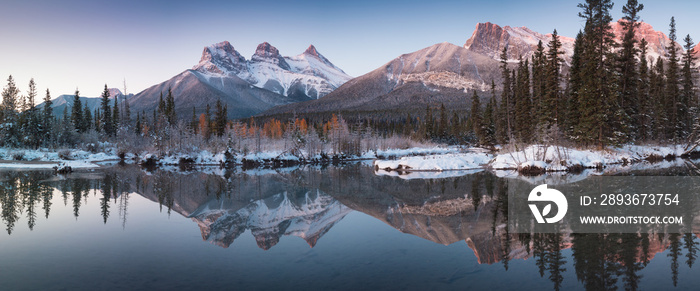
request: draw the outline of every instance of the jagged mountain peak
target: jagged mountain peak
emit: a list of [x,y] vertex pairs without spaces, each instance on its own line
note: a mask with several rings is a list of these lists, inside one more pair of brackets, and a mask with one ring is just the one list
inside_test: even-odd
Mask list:
[[257,46],[256,50],[254,55],[257,56],[265,58],[275,58],[280,57],[279,51],[278,49],[267,42],[263,42]]
[[317,50],[315,46],[312,43],[304,52],[304,54],[310,55],[318,57],[320,56],[320,54]]
[[205,73],[214,73],[222,75],[231,74],[237,74],[244,70],[246,65],[246,59],[237,51],[234,48],[228,41],[224,41],[208,46],[203,49],[202,56],[199,63],[192,69]]
[[[509,60],[516,61],[521,57],[528,58],[533,55],[536,50],[537,44],[541,41],[546,49],[548,43],[552,38],[552,34],[542,34],[525,27],[500,26],[493,23],[488,22],[484,23],[478,23],[472,35],[465,43],[464,48],[490,57],[496,59],[500,59],[500,54],[504,46],[508,47],[507,55]],[[568,63],[573,52],[574,39],[566,36],[559,35],[559,39],[565,52],[564,59]]]

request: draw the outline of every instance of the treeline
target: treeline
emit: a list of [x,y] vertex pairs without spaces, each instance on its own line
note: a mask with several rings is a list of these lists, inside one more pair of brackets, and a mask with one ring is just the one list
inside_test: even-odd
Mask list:
[[499,103],[493,96],[484,109],[478,102],[479,98],[473,98],[471,120],[472,130],[479,144],[488,145],[492,144],[570,141],[583,146],[601,146],[640,142],[684,142],[698,125],[698,101],[695,90],[696,71],[694,67],[693,42],[689,34],[683,39],[685,52],[681,52],[675,44],[677,39],[675,21],[672,16],[669,27],[669,41],[666,45],[668,53],[649,62],[648,44],[645,38],[638,42],[635,37],[639,23],[639,12],[645,7],[634,0],[629,0],[622,9],[624,16],[621,21],[624,32],[621,43],[615,42],[610,23],[612,19],[609,13],[614,4],[609,0],[590,0],[578,5],[581,10],[578,16],[585,20],[585,29],[577,34],[569,74],[562,73],[563,56],[562,45],[555,29],[546,49],[542,42],[538,43],[536,53],[529,59],[520,59],[516,69],[508,67],[507,46],[501,51],[502,91]]

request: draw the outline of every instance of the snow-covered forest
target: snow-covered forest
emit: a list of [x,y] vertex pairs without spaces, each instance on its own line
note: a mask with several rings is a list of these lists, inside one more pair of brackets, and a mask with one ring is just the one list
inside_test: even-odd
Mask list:
[[562,44],[554,28],[550,43],[540,41],[532,58],[522,58],[514,65],[508,57],[507,46],[501,52],[501,85],[491,80],[491,89],[483,92],[472,91],[464,96],[466,110],[447,109],[441,104],[428,105],[423,112],[410,112],[387,116],[380,114],[312,114],[296,116],[292,114],[235,120],[227,119],[227,106],[218,101],[198,115],[193,107],[191,117],[178,116],[174,93],[170,90],[162,92],[157,108],[151,112],[131,112],[128,102],[113,98],[105,84],[100,107],[94,111],[81,104],[80,92],[76,90],[72,107],[56,117],[52,111],[50,90],[46,89],[42,107],[36,107],[40,93],[32,79],[23,91],[10,75],[2,91],[0,114],[0,146],[6,148],[29,149],[45,149],[77,148],[92,152],[106,152],[123,157],[127,155],[143,156],[147,153],[162,156],[194,154],[204,151],[213,154],[247,155],[265,153],[272,157],[287,156],[304,159],[334,156],[356,158],[379,150],[446,145],[480,146],[484,148],[521,150],[529,145],[556,145],[582,149],[602,149],[627,145],[686,145],[684,155],[694,150],[700,137],[699,103],[696,91],[696,57],[692,38],[688,35],[683,38],[683,50],[673,44],[677,42],[675,19],[670,18],[667,54],[654,60],[647,56],[647,41],[634,39],[644,5],[630,0],[622,7],[624,36],[619,43],[613,39],[610,25],[612,4],[611,0],[590,0],[579,4],[579,17],[586,23],[576,38],[570,65],[564,70]]

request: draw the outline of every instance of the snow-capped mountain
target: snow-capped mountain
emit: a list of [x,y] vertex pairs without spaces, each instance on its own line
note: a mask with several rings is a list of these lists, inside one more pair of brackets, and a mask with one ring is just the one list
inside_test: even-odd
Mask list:
[[[424,112],[426,105],[444,104],[448,108],[456,109],[467,108],[468,102],[465,98],[475,89],[483,99],[490,96],[489,90],[492,80],[500,91],[501,86],[500,55],[503,47],[507,47],[509,67],[513,68],[517,65],[519,58],[530,58],[536,51],[538,42],[542,41],[546,52],[548,43],[552,38],[552,34],[542,34],[523,27],[501,26],[488,22],[478,24],[470,37],[462,47],[447,43],[436,44],[412,53],[402,55],[369,73],[351,80],[322,99],[277,107],[263,113],[263,116],[291,112],[301,113],[345,110],[358,111],[387,110],[387,114],[393,112],[417,111]],[[637,30],[637,40],[645,39],[649,43],[647,56],[650,62],[667,53],[670,40],[664,33],[653,29],[649,24],[642,22]],[[559,35],[562,46],[564,62],[562,72],[566,73],[572,58],[575,38]],[[619,43],[623,36],[622,24],[614,21],[611,26],[616,39]],[[680,45],[676,43],[677,47],[682,50]]]
[[227,247],[237,238],[249,228],[259,247],[266,250],[277,244],[283,235],[290,235],[302,238],[312,247],[316,244],[320,237],[352,210],[326,194],[316,191],[303,193],[297,195],[286,192],[280,193],[264,199],[253,201],[240,209],[232,209],[223,205],[218,201],[212,201],[199,207],[190,217],[199,224],[204,239],[220,246]]
[[259,45],[250,60],[246,60],[227,40],[204,48],[199,63],[189,70],[185,71],[162,83],[153,86],[139,93],[129,101],[132,109],[136,112],[151,112],[157,105],[161,94],[166,95],[169,89],[173,92],[177,113],[182,117],[190,117],[194,108],[197,114],[204,112],[206,105],[213,106],[218,99],[228,106],[229,118],[246,118],[275,106],[320,98],[329,93],[351,78],[317,51],[313,45],[300,55],[289,57],[281,56],[278,49],[266,42]]
[[205,48],[200,61],[193,69],[207,75],[218,76],[228,76],[235,75],[259,88],[266,89],[279,94],[298,98],[305,97],[316,99],[324,96],[352,78],[334,65],[326,58],[318,52],[312,44],[303,54],[291,57],[284,57],[280,55],[278,49],[266,42],[258,45],[255,53],[250,60],[246,60],[243,56],[234,49],[228,41],[224,41]]
[[[492,23],[478,23],[472,35],[463,46],[467,49],[483,54],[495,59],[500,59],[500,55],[504,46],[508,46],[508,57],[509,61],[516,62],[521,55],[523,59],[532,57],[536,49],[539,40],[542,42],[546,51],[548,42],[552,40],[552,34],[542,34],[531,30],[526,27],[516,27],[506,26],[502,27]],[[644,22],[640,22],[636,32],[635,38],[638,42],[644,39],[648,42],[647,56],[649,61],[654,61],[660,56],[666,56],[670,40],[667,35],[660,31],[656,31],[650,24]],[[559,35],[559,38],[562,44],[563,57],[565,60],[565,66],[569,66],[572,55],[575,39],[570,37]],[[624,31],[621,20],[610,23],[616,42],[620,43],[624,35]],[[682,47],[677,41],[675,45],[680,51],[684,51]]]
[[484,91],[489,89],[492,80],[500,81],[499,62],[491,57],[446,42],[431,46],[415,52],[402,55],[369,73],[351,80],[324,98],[311,101],[277,107],[265,112],[264,114],[275,114],[289,112],[314,112],[344,110],[368,111],[377,110],[425,110],[426,105],[444,103],[454,108],[466,108],[467,102],[464,96],[474,90]]

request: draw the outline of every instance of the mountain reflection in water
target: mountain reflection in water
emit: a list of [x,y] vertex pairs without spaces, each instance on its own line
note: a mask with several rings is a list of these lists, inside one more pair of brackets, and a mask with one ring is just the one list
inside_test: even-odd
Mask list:
[[[107,168],[98,172],[76,173],[64,177],[38,171],[18,171],[0,172],[0,203],[2,207],[2,221],[8,234],[20,226],[15,224],[24,215],[30,230],[36,226],[38,216],[50,217],[54,195],[60,195],[65,205],[70,205],[77,220],[80,216],[80,210],[90,200],[98,199],[101,214],[104,224],[110,219],[119,219],[124,227],[128,227],[129,199],[131,195],[139,195],[160,205],[162,211],[188,217],[198,225],[203,240],[225,248],[237,246],[233,242],[247,231],[253,235],[259,248],[267,250],[278,244],[282,236],[296,236],[305,240],[312,249],[333,227],[354,210],[368,215],[402,232],[444,245],[449,245],[462,241],[473,251],[479,264],[500,263],[508,271],[511,260],[520,259],[534,260],[540,276],[548,278],[555,290],[561,290],[564,272],[574,272],[584,288],[590,290],[614,289],[620,284],[631,291],[638,288],[642,277],[639,273],[660,253],[669,250],[665,259],[669,262],[673,284],[677,285],[679,263],[692,268],[697,258],[699,229],[693,223],[686,233],[597,234],[510,234],[506,225],[508,213],[507,192],[525,181],[499,178],[488,172],[481,172],[459,177],[405,180],[395,177],[373,175],[371,168],[359,164],[323,169],[309,168],[275,172],[235,172],[215,173],[193,172],[182,173],[159,170],[148,172],[133,166]],[[564,267],[569,261],[573,262],[573,271]],[[691,209],[697,215],[697,202]],[[572,255],[564,255],[563,250],[570,250]]]

